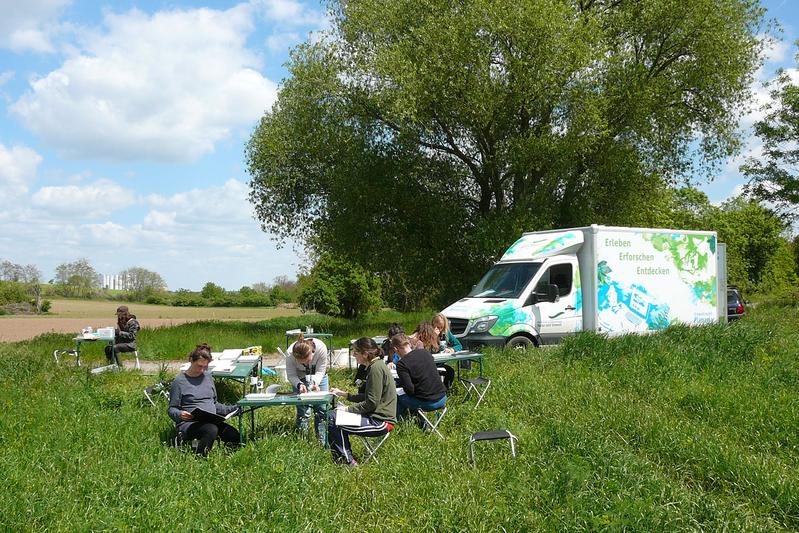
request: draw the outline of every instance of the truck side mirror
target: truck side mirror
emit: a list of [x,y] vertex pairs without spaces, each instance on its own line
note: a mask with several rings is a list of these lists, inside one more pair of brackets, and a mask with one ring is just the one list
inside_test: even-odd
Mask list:
[[555,302],[558,298],[559,290],[557,285],[553,284],[549,284],[547,287],[546,301],[551,302]]

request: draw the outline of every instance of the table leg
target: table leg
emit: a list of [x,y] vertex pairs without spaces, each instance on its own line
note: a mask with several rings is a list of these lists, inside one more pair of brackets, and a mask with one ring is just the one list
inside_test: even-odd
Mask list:
[[240,441],[240,445],[243,445],[244,440],[243,427],[243,420],[244,412],[242,411],[239,415],[239,429]]
[[483,377],[483,358],[481,355],[478,359],[479,367],[479,373],[480,377]]
[[76,363],[79,368],[81,365],[80,357],[80,353],[81,341],[77,340],[79,341],[76,341]]

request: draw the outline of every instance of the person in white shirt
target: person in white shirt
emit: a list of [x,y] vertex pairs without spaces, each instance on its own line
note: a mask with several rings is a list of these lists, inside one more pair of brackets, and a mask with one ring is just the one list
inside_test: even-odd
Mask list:
[[[303,393],[311,391],[328,391],[329,387],[327,374],[328,356],[328,349],[324,342],[318,339],[310,338],[306,339],[300,334],[298,340],[291,345],[288,350],[290,355],[286,363],[286,373],[289,382],[298,393]],[[327,446],[327,406],[297,406],[296,423],[298,428],[306,434],[309,430],[308,425],[312,410],[314,414],[314,425],[318,440],[323,446]]]

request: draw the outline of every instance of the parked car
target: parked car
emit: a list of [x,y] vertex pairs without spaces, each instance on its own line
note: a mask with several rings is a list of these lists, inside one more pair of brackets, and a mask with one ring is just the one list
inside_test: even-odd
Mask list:
[[744,316],[746,312],[744,300],[738,288],[734,286],[729,286],[727,292],[727,317],[728,321],[737,320]]

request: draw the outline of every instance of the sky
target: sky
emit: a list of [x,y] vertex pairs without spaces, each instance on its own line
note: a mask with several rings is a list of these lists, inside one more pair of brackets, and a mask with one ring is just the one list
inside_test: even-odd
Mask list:
[[[57,265],[86,257],[100,274],[115,274],[134,265],[160,273],[170,289],[198,290],[209,280],[231,291],[280,276],[295,277],[303,261],[290,241],[279,249],[271,236],[261,230],[247,197],[249,189],[243,148],[261,116],[276,101],[290,48],[329,26],[322,3],[312,0],[252,0],[240,2],[160,1],[0,0],[0,259],[38,266],[45,280],[52,279]],[[762,113],[757,108],[768,100],[768,91],[760,85],[773,77],[777,67],[786,67],[797,82],[794,42],[799,38],[799,7],[796,0],[767,0],[764,5],[783,30],[769,47],[754,90],[753,110],[741,121],[747,140],[741,155],[731,158],[712,182],[699,185],[716,204],[740,192],[743,179],[737,169],[748,155],[758,155],[761,145],[748,132]]]

